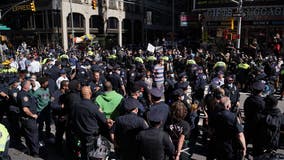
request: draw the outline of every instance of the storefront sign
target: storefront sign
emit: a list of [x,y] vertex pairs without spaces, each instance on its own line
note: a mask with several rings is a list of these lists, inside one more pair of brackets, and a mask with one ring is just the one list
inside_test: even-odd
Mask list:
[[[248,17],[266,16],[284,16],[284,6],[279,6],[281,7],[245,7],[243,8],[243,12],[245,16],[245,18]],[[213,9],[208,9],[206,13],[204,14],[208,17],[232,17],[235,13],[236,8],[211,8]]]
[[183,12],[182,12],[180,16],[180,26],[183,27],[187,27],[188,25],[189,18],[187,14]]

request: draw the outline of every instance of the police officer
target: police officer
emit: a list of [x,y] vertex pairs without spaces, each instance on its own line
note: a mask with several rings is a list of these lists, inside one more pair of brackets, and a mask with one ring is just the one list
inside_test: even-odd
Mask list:
[[157,109],[159,111],[159,115],[163,117],[162,121],[161,128],[163,128],[165,123],[167,122],[169,114],[170,114],[169,106],[165,103],[162,100],[161,102],[162,92],[160,89],[156,88],[152,88],[151,92],[150,90],[151,96],[151,100],[153,104],[151,106],[149,110],[149,111],[151,115],[151,112],[156,112]]
[[[245,122],[244,129],[247,142],[247,143],[251,143],[254,145],[253,146],[257,144],[256,140],[258,139],[257,137],[259,132],[258,131],[261,127],[259,122],[259,118],[261,114],[264,110],[265,108],[265,104],[264,100],[261,96],[262,92],[264,88],[264,83],[260,82],[262,81],[257,81],[252,84],[252,95],[251,95],[245,100],[244,105]],[[254,150],[253,150],[254,154],[258,151]]]
[[[0,121],[2,121],[4,113],[7,111],[7,100],[9,99],[8,90],[8,86],[5,84],[4,79],[3,80],[0,84],[0,107],[1,105],[0,110]],[[5,77],[0,77],[3,78]]]
[[136,69],[136,65],[134,64],[132,64],[130,69],[127,74],[127,88],[128,90],[134,85],[136,77],[137,72]]
[[95,139],[95,137],[99,135],[99,128],[100,128],[99,124],[108,125],[106,124],[112,125],[112,120],[107,120],[104,114],[100,111],[98,106],[94,104],[91,100],[92,94],[91,90],[89,86],[83,86],[82,89],[81,93],[83,98],[81,102],[75,104],[74,109],[73,116],[74,120],[72,122],[72,129],[75,134],[75,135],[81,142],[80,150],[82,159],[86,160],[90,159],[88,157],[88,153],[94,149]]
[[173,92],[175,87],[176,82],[175,77],[175,75],[173,71],[168,71],[167,74],[165,81],[165,98],[166,102],[171,103],[172,103],[171,98]]
[[9,99],[9,103],[8,118],[10,126],[10,132],[12,139],[11,144],[18,146],[17,143],[18,145],[21,141],[20,130],[20,111],[18,106],[17,105],[17,95],[20,90],[19,89],[18,82],[18,78],[12,78],[9,83],[10,87],[8,91]]
[[166,155],[171,158],[173,158],[175,154],[175,148],[168,134],[162,130],[161,130],[164,119],[164,118],[159,112],[159,110],[153,110],[152,112],[148,112],[148,119],[150,123],[151,127],[150,129],[144,130],[140,132],[137,136],[138,145],[139,149],[139,155],[140,157],[145,159],[146,160],[152,160],[154,159],[161,160],[165,159],[165,155]]
[[128,98],[124,100],[124,109],[128,112],[124,115],[117,118],[113,127],[114,137],[113,141],[114,140],[118,146],[118,151],[120,155],[120,159],[123,160],[131,160],[138,159],[138,149],[136,141],[136,137],[139,132],[140,131],[148,128],[148,125],[145,120],[137,115],[139,110],[138,109],[138,108],[141,104],[136,99],[132,98]]
[[55,134],[55,143],[59,150],[61,149],[63,140],[63,135],[66,129],[66,123],[67,119],[62,98],[64,94],[68,92],[69,88],[69,81],[65,80],[64,79],[61,83],[60,88],[61,86],[60,90],[56,90],[51,96],[51,103],[50,105],[52,110],[53,116],[53,118],[55,122],[56,131]]
[[[216,145],[215,143],[217,159],[220,160],[241,160],[245,156],[246,150],[246,145],[245,138],[243,133],[243,129],[240,123],[235,115],[229,111],[231,106],[231,103],[229,97],[222,97],[220,101],[220,108],[221,110],[217,113],[213,119],[212,128],[213,126],[216,138]],[[241,144],[241,148],[236,148],[235,143]],[[241,155],[237,154],[239,149],[241,149],[242,150]],[[234,137],[238,137],[237,139]]]
[[240,105],[240,95],[239,91],[237,87],[234,83],[234,79],[233,75],[229,75],[226,79],[225,81],[225,85],[223,87],[225,91],[225,95],[229,97],[232,104],[231,105],[231,109],[230,109],[233,113],[237,113],[238,112],[238,108]]
[[143,95],[143,93],[141,91],[141,87],[137,85],[135,85],[130,89],[130,93],[129,97],[128,97],[122,101],[121,107],[122,111],[123,114],[128,112],[127,111],[128,109],[127,110],[128,105],[127,102],[129,101],[133,101],[137,104],[138,110],[138,111],[137,115],[141,117],[143,117],[145,112],[146,112],[146,106],[144,106],[141,102],[140,104],[139,97],[140,99]]
[[28,80],[22,82],[21,86],[22,88],[20,92],[18,93],[17,97],[17,101],[20,108],[21,120],[22,127],[24,132],[24,136],[26,140],[27,146],[30,152],[30,156],[31,155],[35,157],[38,157],[39,152],[39,148],[38,131],[36,120],[38,118],[37,111],[37,102],[35,98],[29,92],[31,86],[31,82]]
[[125,86],[121,77],[120,76],[121,71],[119,70],[121,69],[119,65],[115,65],[113,69],[114,69],[114,72],[109,76],[109,80],[111,83],[113,87],[113,91],[114,90],[116,91],[124,96],[126,95],[126,93]]
[[94,99],[104,91],[104,87],[103,86],[105,85],[103,85],[105,81],[101,76],[101,73],[97,70],[93,72],[93,79],[89,84],[89,85],[91,88],[93,94],[92,99]]
[[204,95],[204,92],[207,79],[206,75],[203,73],[203,69],[200,65],[199,67],[197,67],[195,78],[196,76],[196,78],[194,82],[193,89],[193,101],[198,100],[199,102],[203,99]]

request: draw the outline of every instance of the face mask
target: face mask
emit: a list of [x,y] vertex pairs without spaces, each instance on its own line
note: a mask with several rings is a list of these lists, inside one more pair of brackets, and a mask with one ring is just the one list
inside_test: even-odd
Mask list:
[[174,74],[170,74],[170,77],[174,78]]
[[143,97],[143,93],[141,92],[140,91],[139,98],[142,98]]
[[234,86],[232,85],[234,84],[230,83],[227,85],[232,88]]
[[187,80],[187,78],[184,78],[184,82],[188,81]]
[[181,100],[183,101],[185,97],[183,96],[185,95],[181,96]]

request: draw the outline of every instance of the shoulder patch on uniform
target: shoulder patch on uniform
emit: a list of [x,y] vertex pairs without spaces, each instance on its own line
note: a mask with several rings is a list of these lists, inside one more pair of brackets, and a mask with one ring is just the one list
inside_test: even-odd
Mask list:
[[26,96],[22,99],[26,102],[28,102],[29,98]]

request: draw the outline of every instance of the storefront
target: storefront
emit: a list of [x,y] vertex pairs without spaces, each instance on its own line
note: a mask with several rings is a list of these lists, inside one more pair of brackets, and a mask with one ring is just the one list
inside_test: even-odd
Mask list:
[[[279,33],[284,38],[284,5],[280,6],[247,6],[243,7],[242,23],[241,38],[241,46],[247,45],[251,43],[251,41],[255,38],[263,43],[267,43],[271,42],[276,33]],[[219,38],[228,39],[235,41],[238,37],[237,33],[238,21],[239,18],[235,16],[236,14],[236,8],[230,7],[228,8],[209,8],[203,13],[205,18],[203,23],[205,28],[204,32],[210,37],[215,37]]]

